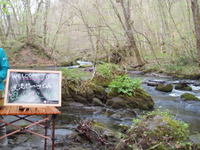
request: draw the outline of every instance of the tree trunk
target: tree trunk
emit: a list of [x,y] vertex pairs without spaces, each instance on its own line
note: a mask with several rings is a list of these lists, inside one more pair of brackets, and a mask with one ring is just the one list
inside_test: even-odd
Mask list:
[[199,7],[198,0],[191,0],[191,5],[193,16],[194,25],[196,38],[196,45],[198,57],[198,62],[200,66],[200,11]]
[[50,0],[46,0],[45,5],[45,11],[44,18],[43,31],[43,42],[44,46],[47,46],[47,32],[48,28],[47,25],[48,13],[50,6]]
[[[116,2],[121,4],[122,9],[124,17],[122,17],[119,12],[117,8],[114,4],[112,0],[110,0],[110,2],[115,13],[119,20],[120,24],[121,24],[124,31],[127,37],[130,47],[133,51],[135,54],[137,60],[138,66],[143,66],[144,64],[144,63],[140,55],[140,53],[136,44],[135,39],[133,35],[133,32],[131,20],[131,16],[130,1],[125,1],[126,3],[125,5],[123,0],[117,0]],[[124,18],[124,21],[123,19]]]
[[5,41],[5,36],[3,31],[1,27],[0,28],[0,41],[2,45],[1,44],[1,48],[3,44],[4,46],[6,39]]
[[129,40],[130,46],[133,50],[135,54],[139,67],[140,66],[144,65],[144,63],[142,59],[141,60],[141,56],[137,46],[136,43],[135,39],[133,35],[133,30],[131,24],[131,18],[130,5],[130,1],[128,0],[127,3],[127,7],[125,7],[124,2],[123,0],[119,1],[121,2],[122,10],[123,8],[123,13],[125,20],[126,31],[125,31]]

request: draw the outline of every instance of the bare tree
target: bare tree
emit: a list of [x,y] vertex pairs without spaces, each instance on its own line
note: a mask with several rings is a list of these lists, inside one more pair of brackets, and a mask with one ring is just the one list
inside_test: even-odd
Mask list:
[[47,46],[47,29],[48,31],[47,25],[48,13],[50,6],[50,0],[46,0],[45,3],[45,11],[44,18],[44,22],[43,27],[44,25],[43,34],[43,42],[44,46]]
[[195,28],[196,41],[196,45],[198,56],[198,62],[200,66],[200,10],[198,2],[198,0],[191,0],[191,7],[193,15],[194,26]]
[[143,66],[144,64],[144,63],[140,55],[139,49],[138,48],[136,44],[135,38],[134,38],[132,26],[131,13],[130,4],[130,0],[125,0],[127,1],[121,0],[116,1],[119,3],[120,3],[122,9],[124,20],[123,19],[118,10],[117,9],[117,8],[112,0],[110,0],[110,1],[115,13],[117,16],[121,24],[128,39],[129,45],[131,50],[132,49],[134,51],[137,61],[137,62],[139,66]]

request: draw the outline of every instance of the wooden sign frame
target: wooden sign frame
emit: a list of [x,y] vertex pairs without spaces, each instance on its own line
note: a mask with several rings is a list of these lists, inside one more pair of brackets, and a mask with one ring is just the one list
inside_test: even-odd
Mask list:
[[[28,107],[43,106],[41,107],[49,106],[53,106],[60,107],[61,105],[61,96],[62,82],[61,84],[62,80],[62,73],[61,71],[57,71],[41,70],[25,70],[13,69],[9,69],[7,73],[7,78],[5,90],[4,105],[7,106],[19,106]],[[58,104],[53,104],[39,103],[40,104],[36,103],[33,104],[32,102],[31,104],[25,103],[12,103],[8,102],[9,85],[10,79],[10,75],[12,72],[21,73],[42,73],[57,74],[59,75],[58,88],[59,86],[58,95],[59,93],[58,98]]]

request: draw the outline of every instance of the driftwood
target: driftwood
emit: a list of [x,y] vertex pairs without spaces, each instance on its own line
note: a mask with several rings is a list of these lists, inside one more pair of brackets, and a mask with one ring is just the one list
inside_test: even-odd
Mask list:
[[86,120],[84,121],[80,121],[76,129],[76,130],[80,135],[81,136],[85,138],[85,139],[91,143],[98,143],[102,145],[108,146],[109,147],[113,147],[113,144],[108,141],[105,137],[102,137],[104,136],[99,134],[101,133],[99,133],[92,128],[94,127],[92,127],[94,123],[94,121],[90,120]]

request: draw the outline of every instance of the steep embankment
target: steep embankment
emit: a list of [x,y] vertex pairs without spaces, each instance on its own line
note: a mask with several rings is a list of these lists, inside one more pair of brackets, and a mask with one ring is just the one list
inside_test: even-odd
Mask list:
[[28,67],[43,66],[50,66],[55,65],[55,60],[51,57],[50,52],[51,54],[51,49],[41,47],[41,46],[30,44],[24,44],[26,45],[22,45],[18,50],[11,51],[13,50],[8,50],[7,53],[10,61],[10,65],[16,67],[25,67],[30,66]]

